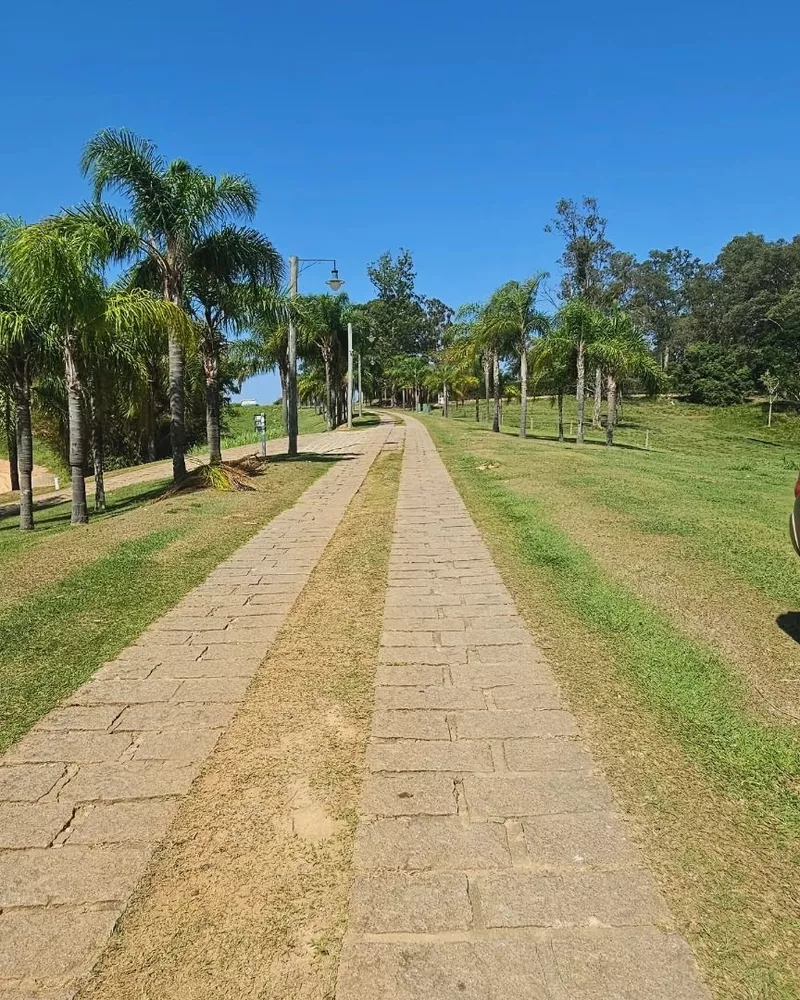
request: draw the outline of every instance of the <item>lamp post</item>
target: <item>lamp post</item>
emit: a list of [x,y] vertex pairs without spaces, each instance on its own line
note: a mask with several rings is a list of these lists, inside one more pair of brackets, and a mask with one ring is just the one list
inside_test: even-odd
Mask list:
[[347,424],[348,430],[352,430],[353,423],[352,414],[353,392],[353,329],[352,322],[348,322],[347,326],[348,332],[348,361],[347,384]]
[[[298,419],[297,392],[297,335],[293,313],[290,313],[288,336],[287,365],[288,369],[287,378],[288,456],[293,457],[297,456]],[[298,279],[300,271],[306,268],[298,268],[301,263],[307,267],[320,262],[332,263],[331,276],[326,283],[333,291],[338,291],[344,283],[339,277],[335,259],[304,259],[291,254],[290,259],[290,298],[295,299],[298,295]]]

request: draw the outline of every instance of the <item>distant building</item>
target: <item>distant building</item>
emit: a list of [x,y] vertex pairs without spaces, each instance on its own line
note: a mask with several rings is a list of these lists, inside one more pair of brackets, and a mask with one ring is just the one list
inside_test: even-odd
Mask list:
[[244,399],[240,401],[240,406],[259,406],[257,400],[253,399]]

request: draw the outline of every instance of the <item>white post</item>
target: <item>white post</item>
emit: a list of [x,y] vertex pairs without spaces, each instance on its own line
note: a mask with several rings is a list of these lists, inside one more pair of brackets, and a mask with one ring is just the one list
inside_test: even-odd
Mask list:
[[359,408],[359,416],[363,418],[363,403],[362,380],[362,363],[361,354],[359,351],[358,358],[358,386]]
[[353,424],[352,417],[353,389],[353,328],[352,323],[348,322],[348,362],[347,385],[347,423],[348,429],[352,429]]
[[650,448],[650,440],[649,442],[650,433],[649,429],[646,429],[645,449],[649,450]]

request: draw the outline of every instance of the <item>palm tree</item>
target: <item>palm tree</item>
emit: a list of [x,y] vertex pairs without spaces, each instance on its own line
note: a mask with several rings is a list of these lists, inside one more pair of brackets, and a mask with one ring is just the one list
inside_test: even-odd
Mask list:
[[[313,347],[319,351],[325,371],[325,406],[328,429],[333,430],[342,415],[339,394],[342,373],[339,363],[346,353],[347,333],[346,316],[349,300],[346,292],[335,295],[326,294],[305,296],[299,300],[300,318],[300,331],[307,349]],[[334,395],[338,396],[334,406]]]
[[15,278],[20,299],[31,322],[51,332],[57,340],[63,359],[67,398],[69,431],[69,459],[72,483],[72,524],[82,524],[88,521],[85,481],[86,461],[86,428],[84,402],[86,393],[87,355],[100,351],[100,345],[115,340],[119,341],[131,331],[157,327],[173,337],[183,335],[191,324],[182,309],[169,301],[155,299],[145,291],[108,288],[103,277],[103,265],[113,253],[104,230],[84,220],[77,226],[74,218],[54,217],[33,225],[18,227],[5,239],[5,254]]
[[557,317],[557,337],[565,342],[574,351],[575,363],[577,416],[576,427],[576,444],[582,444],[584,440],[585,390],[585,372],[587,348],[595,339],[603,328],[605,320],[601,311],[581,298],[574,298],[567,302],[560,310]]
[[625,379],[634,378],[641,382],[648,392],[657,392],[663,383],[664,375],[662,368],[650,352],[643,335],[626,312],[616,307],[610,315],[605,316],[597,336],[589,348],[591,358],[605,374],[608,407],[606,429],[606,446],[612,446],[617,416],[618,388]]
[[558,423],[558,441],[565,441],[563,407],[564,396],[572,382],[575,365],[574,349],[571,343],[561,336],[557,327],[553,327],[533,345],[530,358],[531,368],[536,384],[542,384],[554,394],[557,407]]
[[187,297],[199,327],[206,391],[206,423],[210,465],[222,462],[220,417],[221,413],[220,358],[227,341],[227,332],[246,322],[249,297],[242,284],[255,288],[259,283],[272,292],[276,292],[284,271],[282,259],[269,240],[256,230],[246,227],[226,226],[208,234],[195,248],[187,278]]
[[547,327],[547,317],[536,309],[536,300],[541,283],[546,276],[543,271],[523,281],[509,281],[494,292],[484,310],[483,322],[487,335],[496,342],[510,346],[518,356],[520,368],[520,423],[519,436],[525,439],[527,431],[528,354],[533,335],[543,333]]
[[9,448],[9,463],[16,462],[20,500],[20,530],[32,530],[34,526],[32,481],[33,461],[33,440],[31,410],[32,381],[38,367],[52,360],[53,344],[49,329],[35,321],[28,311],[20,293],[19,280],[8,257],[9,244],[23,224],[4,219],[0,227],[0,365],[15,408],[15,448]]
[[[253,218],[257,203],[256,189],[246,177],[233,175],[211,176],[181,159],[167,163],[158,153],[155,144],[126,129],[103,129],[86,144],[80,166],[93,183],[95,204],[83,208],[79,213],[93,219],[106,230],[118,258],[134,258],[141,265],[146,285],[155,279],[165,299],[184,308],[188,274],[192,270],[194,255],[215,228],[232,218]],[[184,398],[185,346],[176,330],[169,337],[170,429],[174,480],[179,481],[186,476]],[[100,202],[105,191],[119,192],[129,200],[129,210],[125,217]]]
[[240,325],[247,330],[247,335],[232,342],[229,352],[229,360],[242,380],[277,368],[280,377],[282,398],[282,421],[285,430],[288,434],[287,389],[288,377],[288,321],[291,310],[296,310],[296,301],[263,285],[243,289],[243,317]]

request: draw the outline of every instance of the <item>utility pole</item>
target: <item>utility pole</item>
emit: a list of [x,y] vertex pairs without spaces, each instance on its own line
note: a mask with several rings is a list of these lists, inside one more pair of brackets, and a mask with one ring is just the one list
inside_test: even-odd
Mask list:
[[[297,437],[298,433],[297,390],[297,334],[293,315],[290,315],[289,323],[287,361],[288,366],[287,381],[288,441],[288,457],[296,457],[298,453]],[[294,255],[289,257],[290,265],[290,298],[295,299],[298,294],[298,257]]]
[[350,431],[353,425],[352,413],[353,393],[353,327],[351,322],[348,322],[348,363],[347,386],[347,426]]
[[359,407],[359,416],[363,418],[363,404],[362,381],[362,365],[361,354],[359,351],[358,358],[358,385]]

